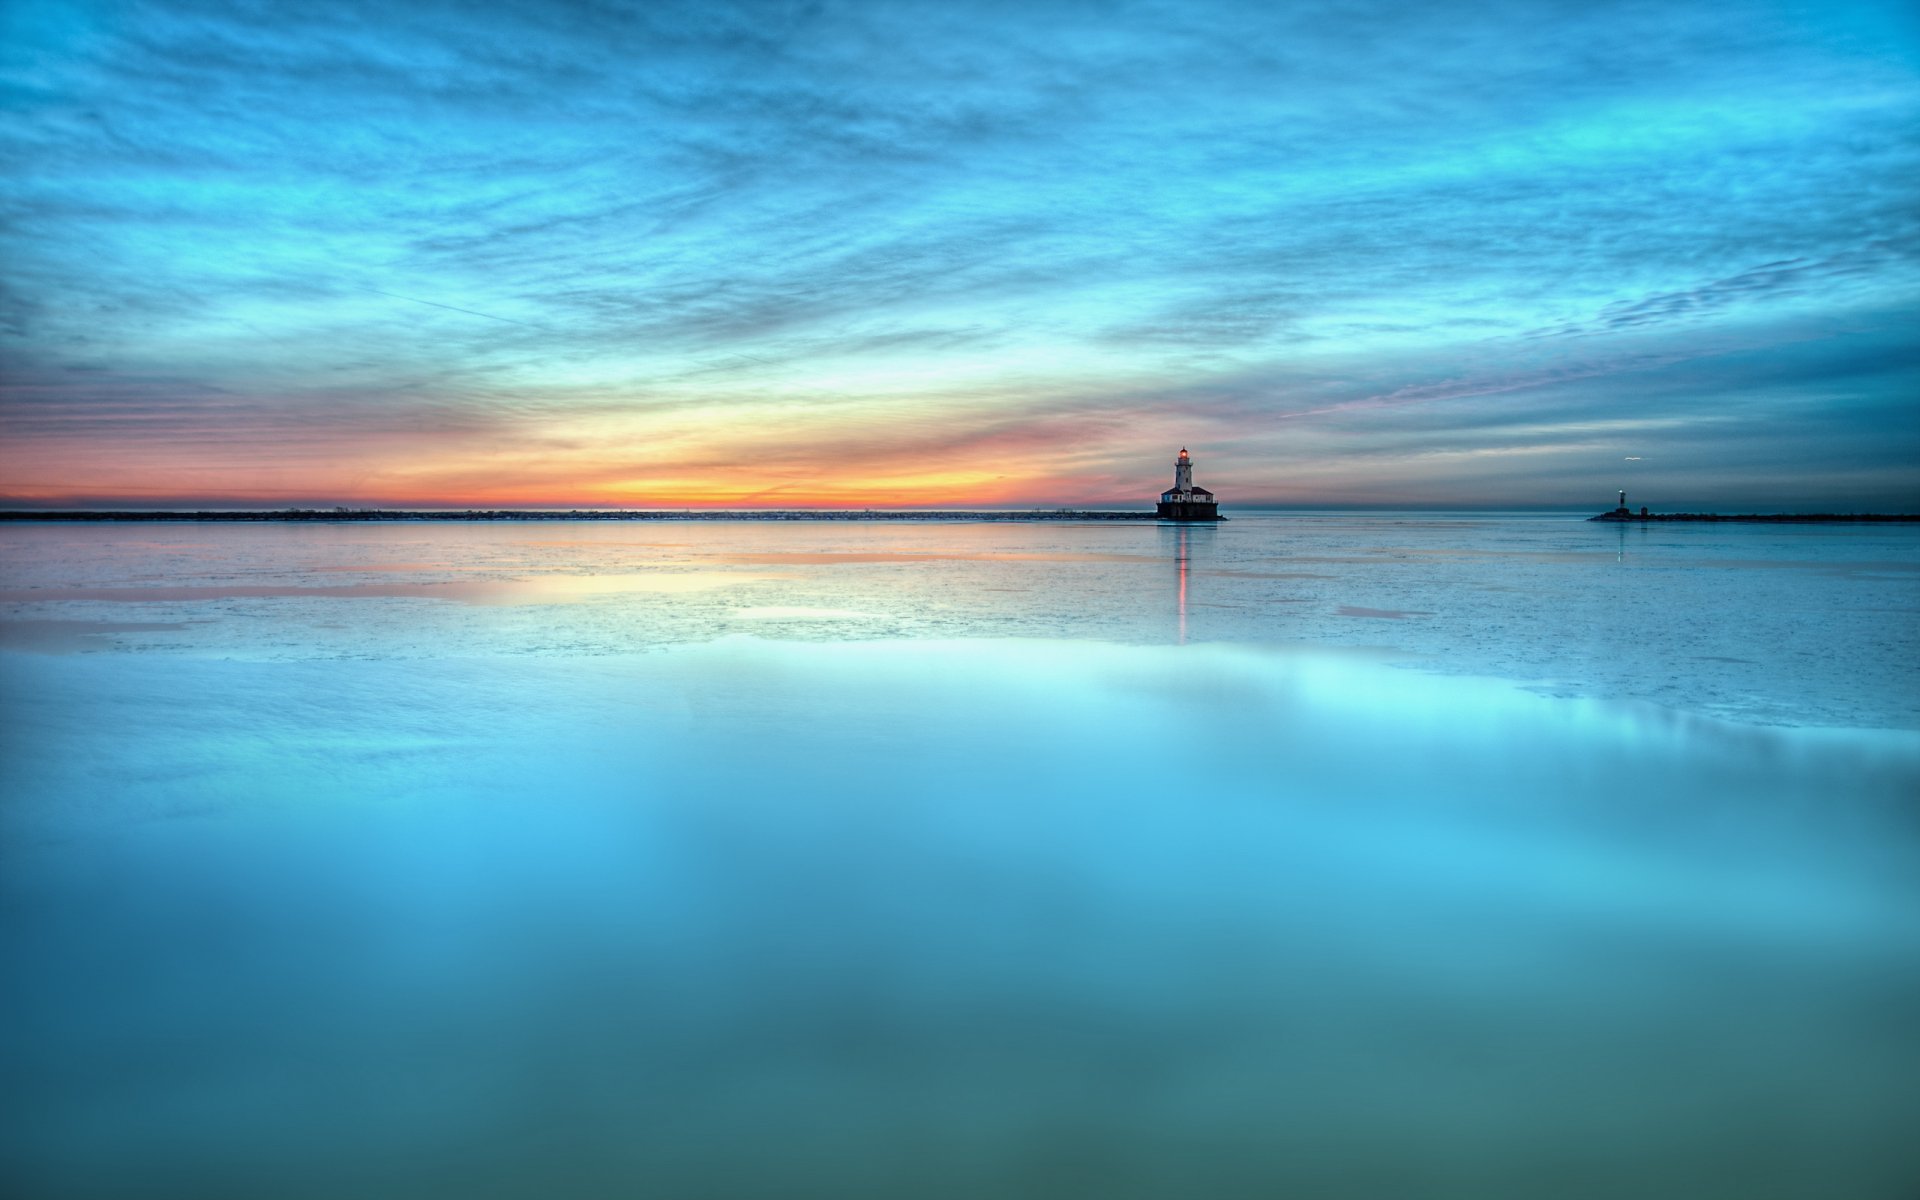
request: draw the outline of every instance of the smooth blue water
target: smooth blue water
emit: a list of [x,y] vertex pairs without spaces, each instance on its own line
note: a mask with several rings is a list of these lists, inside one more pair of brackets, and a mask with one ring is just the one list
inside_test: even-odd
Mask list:
[[1900,1196],[1920,1182],[1920,871],[1920,530],[1740,527],[1602,528],[1561,517],[1247,516],[1219,528],[1034,525],[524,525],[0,527],[4,692],[0,1065],[13,1099],[0,1139],[9,1195]]

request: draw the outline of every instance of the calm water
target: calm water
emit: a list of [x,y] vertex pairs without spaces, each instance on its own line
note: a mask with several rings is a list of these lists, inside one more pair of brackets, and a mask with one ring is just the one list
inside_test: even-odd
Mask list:
[[1606,528],[1559,516],[1244,515],[1224,526],[607,524],[0,527],[0,953],[2,960],[0,1191],[27,1196],[1442,1196],[1909,1197],[1920,1192],[1920,613],[1920,529],[1728,527]]

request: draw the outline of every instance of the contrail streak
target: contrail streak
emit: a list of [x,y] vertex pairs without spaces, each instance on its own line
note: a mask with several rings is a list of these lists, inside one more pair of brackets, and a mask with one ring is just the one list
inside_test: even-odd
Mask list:
[[373,288],[362,288],[362,290],[387,297],[498,321],[539,329],[544,327],[530,323],[464,308],[397,294]]

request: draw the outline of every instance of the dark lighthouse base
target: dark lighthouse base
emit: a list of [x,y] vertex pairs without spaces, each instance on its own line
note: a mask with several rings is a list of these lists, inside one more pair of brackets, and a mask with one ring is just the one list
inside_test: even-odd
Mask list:
[[1218,521],[1222,519],[1219,515],[1217,502],[1178,501],[1162,501],[1157,506],[1157,514],[1160,518],[1175,521]]

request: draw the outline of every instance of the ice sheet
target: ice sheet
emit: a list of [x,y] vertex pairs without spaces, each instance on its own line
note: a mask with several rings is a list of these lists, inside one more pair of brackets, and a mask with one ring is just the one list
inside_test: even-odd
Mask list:
[[[1825,526],[1602,526],[1567,517],[1244,514],[1224,526],[703,523],[697,525],[541,524],[8,527],[0,534],[0,620],[187,623],[179,632],[101,630],[100,646],[257,659],[617,654],[738,634],[813,640],[998,637],[1379,647],[1421,670],[1510,678],[1555,695],[1648,700],[1680,710],[1769,723],[1920,729],[1920,528]],[[838,623],[818,614],[859,613]]]

